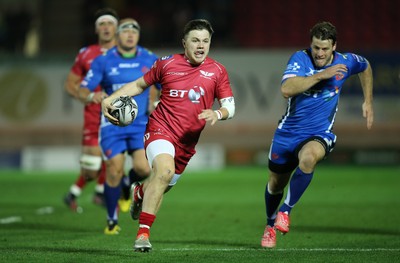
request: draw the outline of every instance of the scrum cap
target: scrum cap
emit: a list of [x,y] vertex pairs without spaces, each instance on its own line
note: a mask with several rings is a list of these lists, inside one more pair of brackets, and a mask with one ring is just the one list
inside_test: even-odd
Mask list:
[[125,29],[133,29],[139,32],[140,32],[140,26],[136,21],[132,20],[125,22],[119,25],[117,30],[117,34],[118,33],[124,30]]

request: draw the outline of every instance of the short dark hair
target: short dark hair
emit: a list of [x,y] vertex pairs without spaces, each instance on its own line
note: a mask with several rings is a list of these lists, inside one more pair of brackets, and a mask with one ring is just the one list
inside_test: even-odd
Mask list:
[[323,40],[332,40],[332,44],[335,44],[337,39],[337,34],[336,27],[329,22],[320,22],[313,26],[310,32],[311,42],[313,38],[314,37]]
[[94,15],[94,21],[95,21],[100,17],[104,15],[110,15],[116,18],[118,22],[119,18],[117,13],[114,9],[106,7],[104,8],[102,8],[96,11]]
[[195,30],[202,30],[204,29],[208,31],[211,37],[214,32],[210,22],[204,19],[196,19],[190,21],[184,26],[183,33],[183,38],[185,38],[190,31]]

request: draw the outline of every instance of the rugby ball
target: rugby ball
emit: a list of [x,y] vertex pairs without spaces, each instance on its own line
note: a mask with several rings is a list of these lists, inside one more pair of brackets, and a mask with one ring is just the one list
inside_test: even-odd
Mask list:
[[113,101],[112,104],[116,109],[110,112],[111,115],[116,118],[119,122],[118,126],[124,127],[125,126],[129,125],[135,120],[138,113],[138,106],[136,102],[132,97],[125,95],[123,95]]

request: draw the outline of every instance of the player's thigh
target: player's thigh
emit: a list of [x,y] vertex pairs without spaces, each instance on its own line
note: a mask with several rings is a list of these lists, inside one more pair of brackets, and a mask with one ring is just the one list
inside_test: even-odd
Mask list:
[[150,172],[150,167],[147,160],[144,149],[139,149],[134,151],[133,151],[131,155],[133,167],[137,173],[142,174],[149,174]]
[[107,172],[106,174],[107,178],[107,182],[112,182],[114,183],[119,182],[122,177],[124,173],[125,154],[123,153],[119,153],[121,154],[114,155],[110,160],[109,158],[106,162],[107,168]]
[[298,152],[299,166],[302,171],[309,173],[313,171],[317,163],[323,159],[333,150],[335,143],[335,135],[331,134],[325,134],[322,136],[313,136],[309,138],[302,142],[298,148]]
[[[296,146],[300,143],[294,138],[289,136],[285,136],[280,134],[275,134],[274,138],[270,147],[268,159],[268,167],[271,173],[279,175],[287,174],[291,174],[298,164],[298,160],[296,154]],[[276,176],[277,180],[281,177]]]
[[298,154],[299,160],[300,162],[306,160],[313,161],[317,162],[324,158],[324,157],[326,153],[325,147],[318,141],[309,141],[302,147]]
[[169,141],[165,139],[157,139],[153,141],[146,145],[146,154],[148,161],[155,173],[170,173],[175,174],[175,148],[173,144]]
[[110,135],[102,137],[101,136],[100,142],[100,146],[103,154],[103,158],[106,160],[110,160],[114,158],[116,155],[123,154],[128,150],[128,147],[125,139],[123,135],[118,134],[114,134],[116,135]]
[[175,161],[172,155],[165,153],[161,153],[156,156],[153,160],[153,169],[155,177],[162,181],[166,184],[169,184],[173,178],[175,174]]
[[[161,175],[166,174],[165,176],[169,179],[172,173],[172,177],[169,182],[169,187],[175,185],[179,179],[183,171],[186,166],[187,162],[183,163],[180,157],[180,148],[175,145],[170,136],[158,131],[150,131],[144,135],[145,141],[145,145],[146,155],[150,166],[153,171],[153,174]],[[194,149],[192,149],[192,150],[194,154]]]

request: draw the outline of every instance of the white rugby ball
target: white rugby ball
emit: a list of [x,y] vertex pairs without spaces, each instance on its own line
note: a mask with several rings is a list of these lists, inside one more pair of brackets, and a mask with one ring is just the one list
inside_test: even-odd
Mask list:
[[136,119],[138,112],[138,106],[136,102],[132,97],[125,95],[123,95],[113,101],[112,104],[116,109],[110,112],[111,115],[116,118],[119,122],[119,126],[123,127],[129,125]]

